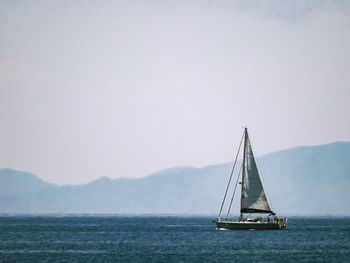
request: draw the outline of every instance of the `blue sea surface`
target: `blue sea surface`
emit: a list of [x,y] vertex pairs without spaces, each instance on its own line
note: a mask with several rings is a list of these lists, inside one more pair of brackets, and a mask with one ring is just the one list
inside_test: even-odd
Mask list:
[[169,216],[98,216],[86,215],[74,216],[70,215],[62,216],[23,216],[5,215],[0,217],[0,262],[7,262],[350,262],[350,218],[329,218],[293,217],[289,218],[287,228],[283,230],[243,231],[221,231],[216,229],[211,217]]

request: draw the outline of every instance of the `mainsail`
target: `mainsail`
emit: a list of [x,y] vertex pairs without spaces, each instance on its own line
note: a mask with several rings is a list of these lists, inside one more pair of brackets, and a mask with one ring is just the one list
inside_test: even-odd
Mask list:
[[245,134],[244,153],[243,164],[242,185],[241,208],[241,213],[273,213],[269,205],[261,182],[256,164],[247,131],[245,128]]

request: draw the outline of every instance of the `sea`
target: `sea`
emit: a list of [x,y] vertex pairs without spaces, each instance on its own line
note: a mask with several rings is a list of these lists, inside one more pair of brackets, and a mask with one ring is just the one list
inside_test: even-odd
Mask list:
[[156,216],[148,215],[140,216],[100,215],[0,215],[0,262],[7,262],[350,262],[350,217],[289,217],[286,229],[281,230],[239,231],[217,230],[213,221],[216,217],[204,216],[172,216],[162,215]]

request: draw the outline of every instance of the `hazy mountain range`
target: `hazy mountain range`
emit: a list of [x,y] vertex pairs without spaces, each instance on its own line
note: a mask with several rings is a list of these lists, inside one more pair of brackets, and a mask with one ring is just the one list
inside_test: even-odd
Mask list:
[[[232,163],[225,163],[201,168],[185,167],[179,167],[163,170],[154,174],[138,179],[113,179],[102,177],[87,184],[59,186],[45,182],[38,177],[32,174],[11,169],[0,169],[0,213],[131,213],[142,214],[146,213],[197,214],[217,214],[230,173]],[[280,214],[337,215],[350,215],[350,199],[348,193],[350,189],[350,142],[339,142],[325,145],[308,147],[299,147],[268,154],[256,159],[273,209]],[[237,214],[237,198],[233,209]]]

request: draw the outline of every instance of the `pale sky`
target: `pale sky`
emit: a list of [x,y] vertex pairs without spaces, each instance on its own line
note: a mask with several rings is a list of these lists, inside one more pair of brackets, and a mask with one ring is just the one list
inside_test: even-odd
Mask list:
[[313,145],[350,140],[350,1],[344,1],[144,1],[27,1],[0,1],[0,166],[32,172],[48,182],[63,184],[85,183],[101,176],[117,177],[141,177],[165,168],[188,165],[199,167],[233,160],[244,126],[248,126],[256,156],[301,145]]

